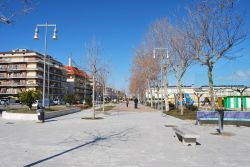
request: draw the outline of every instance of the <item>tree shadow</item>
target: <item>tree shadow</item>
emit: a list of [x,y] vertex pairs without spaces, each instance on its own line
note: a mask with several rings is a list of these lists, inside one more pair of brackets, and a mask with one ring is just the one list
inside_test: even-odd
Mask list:
[[54,122],[59,120],[53,119],[47,119],[49,120],[45,120],[45,122]]
[[[60,156],[75,150],[86,146],[90,146],[97,145],[103,141],[108,141],[113,139],[121,141],[127,141],[128,139],[128,133],[133,129],[131,128],[118,132],[111,132],[111,134],[105,135],[95,135],[91,134],[91,135],[93,138],[93,139],[85,143],[72,148],[68,149],[64,151],[53,155],[40,160],[34,162],[26,165],[23,166],[25,167],[30,167],[44,162]],[[80,141],[75,139],[74,139],[76,141]]]

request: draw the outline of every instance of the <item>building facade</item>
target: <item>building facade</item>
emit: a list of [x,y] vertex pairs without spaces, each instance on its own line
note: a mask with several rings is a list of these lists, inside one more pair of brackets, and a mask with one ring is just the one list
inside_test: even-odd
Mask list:
[[[215,85],[214,88],[214,96],[216,101],[216,105],[220,108],[231,109],[236,110],[240,109],[241,100],[240,93],[234,90],[236,88],[243,88],[247,86],[241,85]],[[209,87],[207,86],[196,87],[190,86],[184,86],[182,87],[183,99],[184,103],[188,102],[197,105],[199,99],[201,106],[205,105],[205,101],[210,99],[209,91]],[[162,88],[163,89],[156,87],[151,87],[151,90],[148,89],[146,92],[146,102],[150,102],[152,97],[154,102],[158,102],[164,99],[164,89]],[[169,100],[172,104],[176,104],[177,97],[178,93],[178,88],[175,86],[169,86],[168,89],[168,94]],[[245,110],[250,109],[250,88],[249,88],[244,91],[243,96],[243,107]]]
[[67,71],[67,81],[68,87],[67,94],[72,94],[76,95],[80,97],[80,100],[82,100],[87,96],[91,96],[92,94],[92,88],[90,83],[89,76],[83,71],[78,69],[78,68],[71,66],[64,66],[64,67]]
[[[44,55],[34,51],[23,49],[18,49],[12,51],[4,52],[0,52],[0,97],[12,97],[17,99],[19,93],[29,90],[33,90],[42,92],[43,86],[44,62]],[[56,60],[50,56],[46,56],[46,68],[45,72],[46,76],[45,83],[45,97],[52,99],[62,99],[65,93],[66,79],[66,71],[61,63]]]

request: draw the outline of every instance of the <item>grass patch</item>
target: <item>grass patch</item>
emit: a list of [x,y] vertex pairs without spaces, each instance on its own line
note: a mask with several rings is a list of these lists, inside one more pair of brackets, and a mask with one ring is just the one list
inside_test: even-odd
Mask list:
[[27,108],[16,108],[18,109],[14,108],[16,109],[6,109],[7,112],[14,113],[22,113],[31,114],[35,114],[36,113],[36,109],[32,109],[30,110]]
[[94,117],[96,118],[90,117],[84,117],[80,119],[92,120],[96,120],[103,119],[103,117]]
[[[104,111],[108,111],[112,110],[115,106],[104,106]],[[103,111],[103,108],[102,107],[96,110],[97,111]]]
[[[36,111],[35,107],[30,110],[29,109],[25,107],[26,108],[6,108],[6,111],[12,113],[21,113],[32,114],[36,114]],[[71,108],[66,106],[60,105],[57,106],[50,106],[50,108],[45,108],[45,112],[51,112],[56,111],[65,110],[69,108]]]
[[182,115],[180,115],[180,110],[178,109],[173,109],[169,111],[168,112],[164,111],[165,114],[178,118],[184,120],[196,120],[196,111],[188,110],[189,109],[184,109],[184,114]]

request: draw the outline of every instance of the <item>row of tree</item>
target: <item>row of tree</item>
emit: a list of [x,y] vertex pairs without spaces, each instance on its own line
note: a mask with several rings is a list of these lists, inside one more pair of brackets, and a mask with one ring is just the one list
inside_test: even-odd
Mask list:
[[[171,21],[166,17],[156,21],[151,25],[139,47],[135,49],[134,56],[134,61],[132,69],[132,75],[130,79],[130,92],[141,97],[144,97],[146,89],[151,91],[151,107],[152,105],[152,86],[157,86],[163,88],[166,111],[169,111],[168,96],[168,81],[167,76],[169,72],[174,73],[178,89],[178,97],[180,102],[183,100],[182,94],[183,77],[190,66],[196,63],[206,67],[209,84],[209,91],[212,109],[214,109],[215,105],[213,81],[213,69],[218,60],[236,58],[232,53],[234,48],[245,40],[247,36],[247,31],[244,26],[244,20],[242,15],[237,8],[239,5],[239,1],[233,0],[218,0],[214,1],[208,0],[203,1],[195,1],[187,8],[183,17],[179,17],[173,14]],[[181,102],[180,105],[181,114],[183,114],[183,107]]]

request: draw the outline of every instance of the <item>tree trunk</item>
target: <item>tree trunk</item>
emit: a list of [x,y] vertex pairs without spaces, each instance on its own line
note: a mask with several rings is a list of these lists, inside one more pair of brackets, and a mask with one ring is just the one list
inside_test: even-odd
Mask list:
[[177,94],[175,92],[174,96],[175,102],[174,106],[175,105],[174,107],[176,110],[177,106]]
[[138,105],[140,101],[140,97],[139,92],[137,96],[138,100]]
[[241,100],[241,111],[243,111],[243,92],[240,92]]
[[209,63],[208,66],[208,73],[209,87],[209,91],[211,103],[211,109],[214,110],[215,108],[214,92],[213,83],[212,73],[213,67],[211,63]]
[[178,90],[179,96],[180,108],[180,112],[182,116],[183,114],[183,105],[182,100],[183,102],[182,89],[182,85],[180,79],[178,79]]
[[160,93],[158,88],[157,91],[157,95],[158,93],[157,98],[157,109],[159,109],[159,101]]
[[104,96],[105,92],[105,84],[103,84],[103,112],[105,111],[105,101],[104,100],[105,100]]
[[150,91],[150,93],[151,99],[150,97],[151,108],[153,108],[153,96],[152,89],[150,87],[150,81],[148,81],[148,87]]
[[200,96],[198,94],[197,98],[198,102],[198,106],[197,107],[199,111],[200,105]]
[[93,74],[93,85],[92,98],[93,112],[93,119],[95,119],[95,74]]
[[167,83],[168,85],[167,76],[167,69],[166,64],[164,68],[163,79],[164,89],[164,93],[165,107],[166,112],[170,111],[169,110],[169,106],[168,95],[168,87]]

